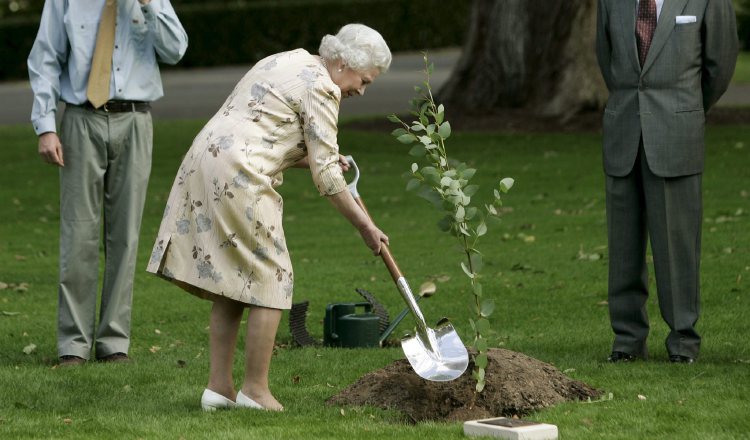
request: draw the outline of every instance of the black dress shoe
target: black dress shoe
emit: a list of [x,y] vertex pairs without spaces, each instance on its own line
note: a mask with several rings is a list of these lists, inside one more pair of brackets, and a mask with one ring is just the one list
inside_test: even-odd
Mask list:
[[61,367],[73,367],[80,366],[86,363],[86,359],[73,355],[64,355],[59,357],[59,361],[58,366]]
[[100,362],[107,363],[126,363],[130,362],[130,359],[126,353],[118,352],[96,359]]
[[668,360],[672,363],[685,363],[690,364],[695,362],[695,358],[689,357],[690,356],[676,355],[670,355]]
[[607,359],[607,361],[612,363],[623,362],[630,362],[635,360],[638,358],[635,356],[624,352],[618,351],[613,351]]

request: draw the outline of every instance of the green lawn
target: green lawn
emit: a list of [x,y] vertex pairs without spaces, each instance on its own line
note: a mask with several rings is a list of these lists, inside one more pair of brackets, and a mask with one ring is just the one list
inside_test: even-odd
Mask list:
[[[668,364],[663,342],[667,332],[654,298],[648,304],[652,320],[651,361],[614,366],[603,362],[610,350],[611,336],[605,304],[607,271],[604,190],[598,134],[456,134],[449,141],[449,153],[479,168],[476,179],[485,191],[500,177],[513,176],[517,183],[504,200],[509,209],[502,223],[490,231],[479,247],[485,252],[484,290],[496,298],[492,344],[550,362],[571,376],[613,394],[613,400],[590,403],[568,403],[532,414],[528,418],[558,425],[562,439],[708,439],[745,439],[750,431],[750,350],[748,321],[750,264],[748,143],[750,127],[711,127],[708,132],[702,264],[702,318],[698,326],[705,339],[699,362],[689,366]],[[463,439],[460,423],[406,424],[397,413],[369,408],[326,407],[323,401],[367,373],[403,356],[399,349],[348,350],[321,348],[291,349],[287,321],[283,319],[271,373],[272,388],[287,410],[281,414],[235,411],[204,415],[197,404],[207,379],[207,330],[209,305],[144,272],[171,183],[182,155],[202,124],[198,122],[157,122],[153,167],[141,239],[133,312],[132,365],[91,364],[79,369],[55,369],[56,293],[58,217],[57,172],[38,160],[34,135],[29,127],[0,127],[0,282],[26,287],[0,289],[0,438],[177,438]],[[372,215],[390,237],[394,255],[413,286],[439,277],[437,295],[421,304],[429,322],[448,315],[468,340],[468,290],[453,240],[434,227],[439,215],[425,202],[406,192],[401,176],[412,162],[403,147],[386,135],[343,131],[340,139],[343,151],[355,155],[363,174],[358,187]],[[320,339],[326,303],[357,300],[357,286],[373,292],[395,315],[403,306],[381,261],[370,254],[353,230],[316,191],[307,172],[291,169],[284,178],[285,227],[295,269],[295,301],[310,300],[308,329]],[[235,377],[243,372],[239,347]],[[23,352],[31,343],[37,346],[29,355]]]
[[750,52],[740,52],[738,57],[734,75],[732,81],[736,84],[750,84]]

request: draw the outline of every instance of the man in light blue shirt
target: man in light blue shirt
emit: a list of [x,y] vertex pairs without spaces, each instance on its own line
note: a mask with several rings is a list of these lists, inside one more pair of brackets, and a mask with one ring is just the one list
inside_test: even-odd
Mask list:
[[[141,219],[151,165],[152,135],[150,103],[164,95],[157,61],[175,65],[187,49],[187,36],[169,0],[92,0],[88,1],[48,0],[44,6],[38,34],[28,59],[29,74],[34,96],[31,120],[39,141],[39,155],[46,162],[60,168],[60,265],[58,327],[58,354],[62,366],[79,365],[88,360],[94,347],[97,359],[105,361],[128,361],[133,280]],[[103,103],[92,104],[87,97],[91,67],[97,45],[108,46],[104,64],[109,75],[109,92],[100,87]],[[100,232],[103,222],[105,266],[98,327],[96,316]],[[114,20],[107,26],[111,39],[97,40],[102,18],[108,7]],[[66,103],[58,137],[55,123],[58,100]]]

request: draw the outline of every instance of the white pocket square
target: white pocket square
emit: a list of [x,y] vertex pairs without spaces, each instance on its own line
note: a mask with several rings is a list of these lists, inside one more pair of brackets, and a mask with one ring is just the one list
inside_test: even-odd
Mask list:
[[690,16],[676,16],[676,24],[681,24],[694,23],[697,21],[696,16],[688,15]]

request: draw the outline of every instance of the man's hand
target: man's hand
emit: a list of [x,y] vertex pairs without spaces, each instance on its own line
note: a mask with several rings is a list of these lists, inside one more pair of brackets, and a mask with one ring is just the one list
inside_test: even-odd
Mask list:
[[46,132],[39,136],[38,152],[42,159],[47,163],[57,165],[61,167],[64,166],[62,145],[58,136],[55,132]]

